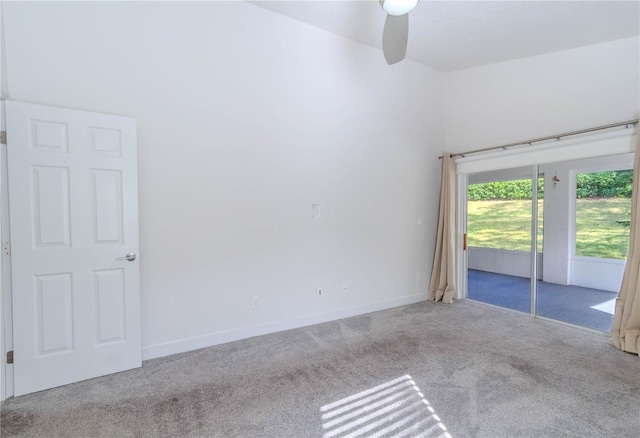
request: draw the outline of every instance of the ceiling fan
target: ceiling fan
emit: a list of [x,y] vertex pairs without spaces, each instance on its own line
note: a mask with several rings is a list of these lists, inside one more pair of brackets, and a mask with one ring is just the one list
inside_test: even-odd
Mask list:
[[417,4],[420,0],[380,0],[381,7],[387,14],[383,34],[383,40],[382,45],[385,58],[388,64],[391,65],[403,60],[405,58],[408,40],[409,21],[408,14]]

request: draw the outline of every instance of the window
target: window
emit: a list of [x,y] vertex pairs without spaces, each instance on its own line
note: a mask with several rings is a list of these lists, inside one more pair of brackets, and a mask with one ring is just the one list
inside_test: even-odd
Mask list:
[[633,174],[632,170],[621,170],[584,173],[576,174],[576,255],[580,256],[623,260],[627,257],[629,242],[629,226],[630,222],[632,181]]

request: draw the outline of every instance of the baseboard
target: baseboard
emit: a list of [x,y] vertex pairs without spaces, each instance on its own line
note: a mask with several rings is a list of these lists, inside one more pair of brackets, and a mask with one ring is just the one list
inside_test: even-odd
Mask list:
[[337,310],[325,313],[312,315],[232,330],[214,333],[198,337],[183,339],[166,343],[147,346],[143,346],[142,353],[142,359],[147,360],[204,348],[216,345],[262,335],[340,319],[420,302],[427,299],[427,293],[420,293],[354,307]]

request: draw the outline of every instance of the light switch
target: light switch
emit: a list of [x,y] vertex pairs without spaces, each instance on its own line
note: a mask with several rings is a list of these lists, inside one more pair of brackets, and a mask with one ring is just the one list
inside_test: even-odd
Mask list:
[[314,219],[319,219],[321,216],[321,204],[319,203],[312,203],[311,206],[311,218]]

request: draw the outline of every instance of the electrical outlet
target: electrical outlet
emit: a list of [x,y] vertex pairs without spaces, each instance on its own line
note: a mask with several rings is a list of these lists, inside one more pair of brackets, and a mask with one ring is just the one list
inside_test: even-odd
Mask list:
[[317,298],[322,298],[323,296],[323,292],[322,288],[317,288],[316,294]]
[[422,219],[423,218],[419,217],[417,219],[417,225],[418,227],[422,226]]
[[259,308],[260,306],[260,301],[259,296],[253,296],[252,299],[252,308]]
[[416,273],[416,282],[422,281],[421,280],[421,274],[418,270]]
[[342,289],[343,293],[348,293],[349,289],[347,284],[343,284]]

